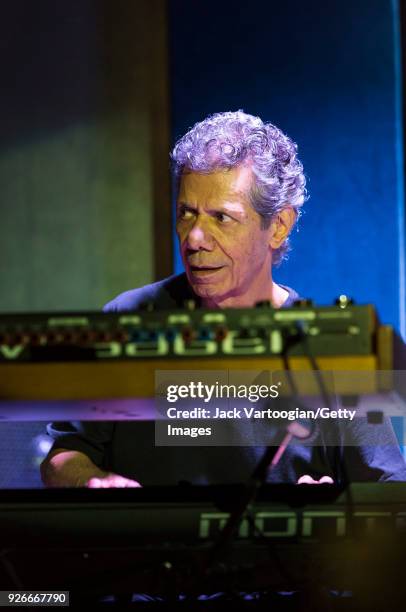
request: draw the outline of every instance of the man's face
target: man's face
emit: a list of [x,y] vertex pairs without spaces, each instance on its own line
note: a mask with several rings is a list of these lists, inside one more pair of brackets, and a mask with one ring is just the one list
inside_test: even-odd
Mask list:
[[252,305],[260,299],[266,299],[263,294],[271,281],[272,250],[271,245],[272,225],[267,230],[261,229],[261,217],[251,206],[248,195],[252,180],[252,174],[249,166],[241,166],[228,170],[222,170],[207,174],[191,172],[182,175],[177,205],[177,221],[176,226],[183,260],[188,280],[194,291],[209,306],[244,306]]

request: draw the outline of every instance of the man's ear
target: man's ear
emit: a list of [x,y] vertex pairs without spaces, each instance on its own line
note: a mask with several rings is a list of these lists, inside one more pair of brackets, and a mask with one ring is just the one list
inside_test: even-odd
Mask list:
[[296,220],[296,213],[292,206],[288,206],[277,214],[271,223],[269,230],[270,230],[269,243],[273,250],[277,249],[281,246],[288,236]]

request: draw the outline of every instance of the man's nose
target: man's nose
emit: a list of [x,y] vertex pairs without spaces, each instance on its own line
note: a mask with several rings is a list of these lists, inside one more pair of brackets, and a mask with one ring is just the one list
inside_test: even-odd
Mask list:
[[211,250],[214,245],[214,240],[210,230],[209,224],[209,220],[204,220],[200,218],[197,218],[188,233],[186,242],[189,249],[194,250],[202,250],[200,249]]

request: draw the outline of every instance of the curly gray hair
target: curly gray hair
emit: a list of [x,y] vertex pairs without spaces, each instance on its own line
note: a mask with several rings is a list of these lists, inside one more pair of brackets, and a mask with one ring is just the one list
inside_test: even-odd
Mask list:
[[[306,198],[306,182],[302,164],[297,156],[297,145],[277,127],[270,123],[264,123],[261,119],[240,111],[217,113],[196,124],[175,144],[171,155],[176,194],[179,189],[180,177],[185,169],[201,173],[209,173],[222,168],[229,169],[249,160],[255,179],[250,194],[251,205],[261,217],[261,228],[268,228],[274,216],[288,205],[295,209],[297,220],[301,213],[301,208]],[[273,263],[278,264],[285,259],[290,247],[288,239],[273,253]]]

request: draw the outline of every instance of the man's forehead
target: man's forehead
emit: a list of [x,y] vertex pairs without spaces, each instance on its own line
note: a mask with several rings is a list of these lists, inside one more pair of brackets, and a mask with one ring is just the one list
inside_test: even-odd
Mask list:
[[180,182],[179,201],[192,198],[201,198],[222,201],[227,200],[227,202],[236,204],[242,200],[247,200],[252,183],[252,172],[250,168],[246,166],[239,166],[231,169],[223,169],[208,173],[199,173],[191,171],[187,171],[182,174]]

